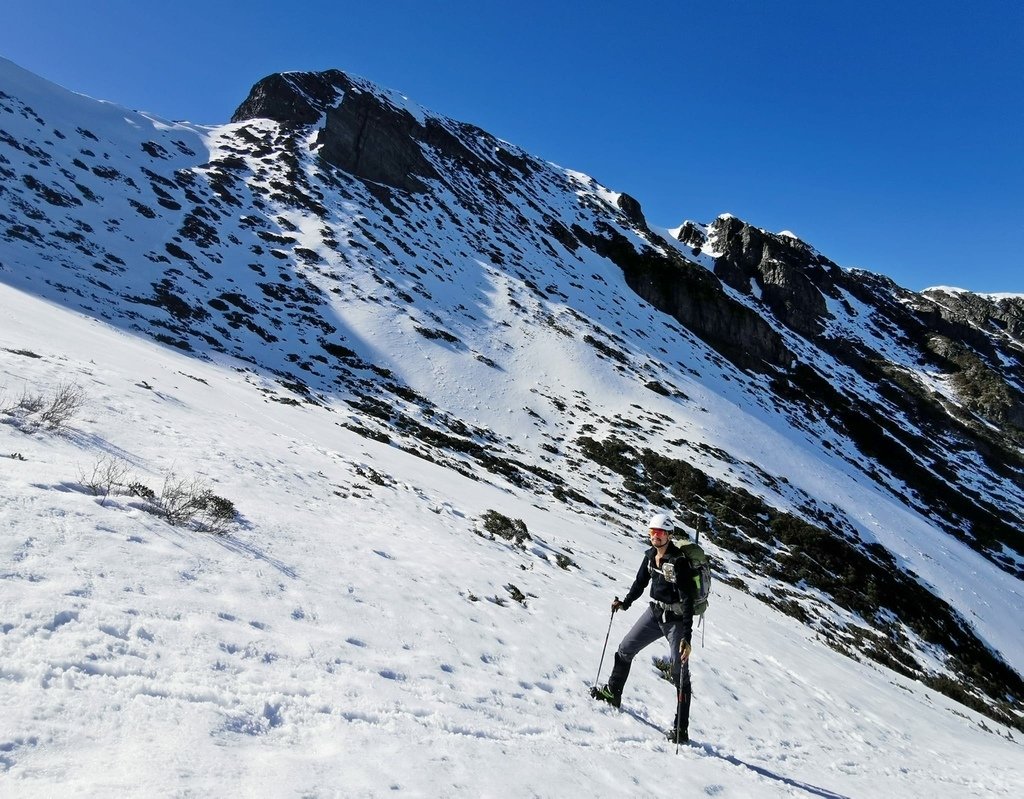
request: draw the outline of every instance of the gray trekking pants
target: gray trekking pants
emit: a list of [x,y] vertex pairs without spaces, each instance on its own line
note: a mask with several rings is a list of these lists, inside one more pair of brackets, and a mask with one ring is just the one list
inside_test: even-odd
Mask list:
[[[675,686],[680,686],[680,665],[679,646],[683,631],[681,621],[676,621],[670,616],[665,621],[662,613],[648,605],[632,628],[621,641],[614,659],[614,664],[608,685],[612,692],[620,696],[627,679],[633,658],[643,649],[661,638],[667,638],[670,646],[671,672]],[[688,722],[691,689],[689,663],[682,664],[682,693],[679,699],[679,712],[682,717],[680,726],[685,730]]]

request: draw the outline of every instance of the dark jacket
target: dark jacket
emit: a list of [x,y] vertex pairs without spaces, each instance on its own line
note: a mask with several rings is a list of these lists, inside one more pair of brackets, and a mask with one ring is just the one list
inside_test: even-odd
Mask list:
[[[683,550],[671,541],[661,564],[670,562],[674,565],[675,577],[674,583],[667,580],[662,567],[655,566],[657,551],[653,546],[647,550],[632,586],[622,602],[622,609],[626,609],[643,594],[645,588],[650,584],[650,598],[659,605],[657,610],[660,617],[664,612],[664,621],[683,622],[685,640],[689,640],[692,630],[694,601],[692,587],[695,574]],[[663,605],[673,605],[678,606],[673,610],[666,610]]]

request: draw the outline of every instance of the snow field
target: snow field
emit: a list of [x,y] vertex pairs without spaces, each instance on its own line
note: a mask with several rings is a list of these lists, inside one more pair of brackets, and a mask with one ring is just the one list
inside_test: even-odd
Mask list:
[[[0,458],[0,791],[5,796],[505,796],[877,796],[1017,796],[1024,784],[1019,744],[972,712],[876,666],[854,662],[828,649],[797,623],[723,584],[716,586],[703,645],[694,646],[692,736],[697,743],[676,755],[659,730],[672,721],[674,691],[650,666],[657,645],[637,657],[621,713],[589,700],[613,597],[626,591],[644,548],[640,541],[501,488],[465,478],[338,427],[337,412],[265,401],[248,374],[193,360],[4,288],[3,301],[15,323],[4,328],[0,380],[9,390],[75,378],[88,387],[91,403],[66,436],[31,435],[0,424],[0,453],[20,453],[26,460]],[[100,452],[117,453],[150,485],[168,470],[201,474],[237,506],[243,519],[224,537],[168,526],[125,494],[101,500],[80,490],[77,474]],[[535,540],[522,551],[474,533],[475,519],[489,507],[525,520]],[[604,673],[617,642],[635,619],[636,610],[614,617]],[[569,551],[580,568],[559,569],[550,553]],[[527,595],[525,608],[504,589],[511,582]],[[41,359],[10,352],[34,348]]]

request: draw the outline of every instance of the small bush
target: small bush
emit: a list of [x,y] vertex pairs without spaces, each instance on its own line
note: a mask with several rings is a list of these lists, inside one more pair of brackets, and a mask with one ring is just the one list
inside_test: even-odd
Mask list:
[[234,504],[230,500],[213,494],[204,480],[200,478],[180,479],[170,473],[165,479],[164,485],[157,503],[167,521],[173,525],[180,526],[193,521],[209,532],[223,533],[228,523],[234,520],[237,514]]
[[55,391],[48,406],[42,410],[39,416],[40,424],[45,428],[52,431],[58,431],[64,429],[67,425],[81,410],[85,404],[86,398],[85,390],[76,383],[60,383]]
[[126,487],[127,491],[130,495],[139,497],[147,501],[151,502],[155,501],[156,497],[155,492],[147,486],[139,482],[131,482]]
[[204,487],[198,478],[184,479],[170,473],[165,477],[163,485],[156,503],[162,515],[171,525],[180,526],[191,520],[192,516],[200,510],[201,504],[200,497],[204,491]]
[[512,599],[523,605],[525,608],[526,604],[526,596],[518,587],[511,583],[510,583],[505,586],[505,590],[509,593]]
[[79,482],[94,495],[101,497],[101,505],[105,503],[107,498],[114,489],[121,487],[129,469],[128,463],[122,459],[108,455],[104,455],[95,463],[90,471],[81,470]]
[[447,331],[440,329],[431,329],[415,326],[414,330],[427,339],[436,340],[440,339],[449,343],[455,343],[460,342],[458,338]]
[[42,394],[30,394],[27,387],[23,392],[21,397],[13,407],[13,412],[28,417],[39,413],[46,405],[45,399]]
[[492,537],[498,537],[512,542],[515,545],[525,549],[525,542],[532,540],[524,522],[519,519],[513,519],[493,510],[488,510],[480,517],[485,531]]
[[141,498],[151,505],[149,511],[164,518],[172,526],[183,526],[191,524],[205,531],[224,535],[229,524],[237,518],[237,510],[233,502],[212,492],[204,480],[195,476],[190,479],[180,478],[172,473],[166,476],[159,495],[152,489],[138,481],[131,482],[125,487],[128,494]]
[[86,401],[86,392],[79,384],[71,382],[60,382],[50,396],[25,389],[19,399],[9,404],[5,401],[4,396],[0,395],[0,414],[10,417],[15,425],[26,432],[33,432],[41,428],[54,432],[60,432],[66,429],[72,419],[80,412]]
[[200,507],[197,517],[198,522],[207,530],[219,534],[226,532],[227,525],[234,521],[237,516],[237,510],[232,501],[207,491],[200,498]]
[[661,678],[671,683],[674,683],[671,671],[671,661],[668,657],[656,656],[652,658],[652,662],[659,674]]

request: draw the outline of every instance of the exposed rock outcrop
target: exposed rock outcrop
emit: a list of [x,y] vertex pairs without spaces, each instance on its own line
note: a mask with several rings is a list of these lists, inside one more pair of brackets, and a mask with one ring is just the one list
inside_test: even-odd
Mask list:
[[708,241],[708,237],[703,227],[698,225],[691,221],[685,221],[677,233],[677,239],[692,248],[696,254],[700,254],[706,246]]
[[731,216],[718,218],[712,226],[712,235],[720,255],[715,259],[715,274],[733,288],[745,294],[751,294],[751,280],[757,284],[764,301],[780,321],[801,334],[811,336],[821,332],[829,312],[823,294],[834,294],[833,278],[830,272],[838,268],[799,240],[770,234]]
[[368,90],[366,86],[337,70],[320,73],[297,72],[272,75],[257,83],[231,119],[235,122],[258,117],[269,118],[287,125],[312,125],[324,119],[317,141],[323,160],[362,179],[406,191],[423,191],[423,180],[438,177],[419,144],[425,135],[424,126],[408,111],[392,104],[381,94]]
[[422,134],[423,126],[407,111],[391,106],[377,95],[356,89],[346,91],[340,104],[326,111],[326,123],[318,138],[323,160],[358,177],[405,191],[422,191],[425,187],[423,179],[437,178],[437,174],[424,155],[418,141]]
[[1009,339],[1024,353],[1024,297],[996,297],[963,291],[952,291],[944,289],[929,289],[921,293],[935,304],[931,308],[937,316],[949,322],[960,325],[969,325],[991,334],[998,335],[1002,334]]
[[723,290],[718,279],[702,267],[688,261],[671,250],[662,251],[649,247],[639,251],[619,232],[608,226],[599,226],[602,232],[596,235],[578,228],[573,231],[584,244],[614,262],[622,269],[628,286],[641,297],[658,309],[670,315],[740,367],[760,372],[770,371],[774,368],[788,368],[794,357],[776,331],[752,310],[730,298]]
[[647,225],[640,203],[630,195],[624,193],[619,196],[617,201],[617,205],[623,212],[628,220],[637,226],[646,229]]
[[265,77],[253,86],[248,96],[232,115],[231,122],[239,122],[256,118],[268,118],[285,124],[307,125],[316,123],[326,111],[337,103],[338,98],[353,85],[346,74],[338,70],[323,72],[300,72],[278,73]]

